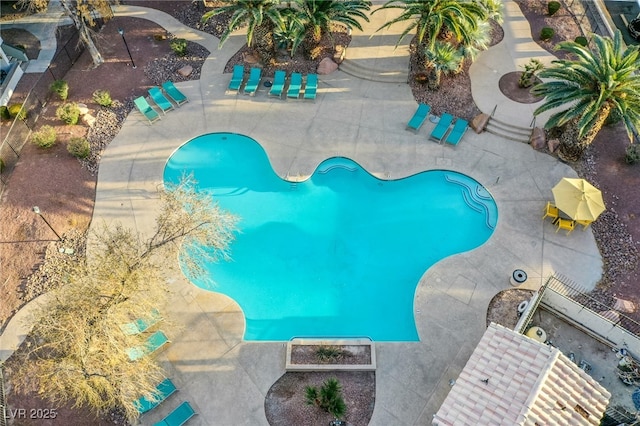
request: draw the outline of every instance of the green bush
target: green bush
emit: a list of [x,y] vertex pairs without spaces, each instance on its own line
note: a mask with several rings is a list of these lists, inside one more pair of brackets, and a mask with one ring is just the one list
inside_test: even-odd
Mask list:
[[560,2],[556,1],[550,1],[548,4],[548,14],[551,16],[555,14],[560,8],[561,6]]
[[588,45],[588,41],[586,37],[582,36],[577,36],[574,41],[578,44],[584,47],[585,47]]
[[50,86],[50,90],[58,95],[59,97],[62,101],[66,101],[68,97],[68,93],[69,87],[67,82],[63,80],[55,80]]
[[6,106],[0,106],[0,118],[5,119],[7,120],[11,118],[8,107]]
[[83,159],[89,156],[90,152],[90,145],[86,138],[78,137],[74,137],[70,139],[67,145],[67,151],[73,156],[78,158]]
[[67,124],[74,125],[78,123],[79,118],[80,114],[80,110],[77,103],[65,103],[57,108],[56,112],[56,116]]
[[106,90],[97,90],[93,92],[92,97],[93,101],[100,105],[104,107],[111,107],[113,103],[113,101],[110,95],[110,92]]
[[54,145],[57,137],[55,129],[51,126],[47,125],[43,125],[38,131],[34,132],[31,136],[31,142],[41,148],[48,148]]
[[554,36],[555,32],[552,28],[548,27],[545,27],[541,29],[540,39],[544,41],[548,41],[549,40]]
[[178,39],[175,39],[170,42],[170,46],[174,53],[178,56],[185,56],[187,52],[187,42],[186,40],[181,38],[176,38]]
[[333,378],[330,378],[323,383],[323,385],[319,391],[316,387],[308,386],[305,389],[305,400],[308,405],[315,405],[328,412],[338,419],[344,417],[346,410],[346,406],[342,394],[342,387],[337,379]]
[[3,159],[1,157],[0,159],[0,173],[2,173],[3,172],[5,168],[5,164]]
[[625,160],[628,164],[635,164],[640,162],[640,144],[632,143],[628,145],[626,149]]
[[23,108],[23,104],[21,103],[19,104],[13,104],[9,105],[8,110],[8,112],[11,118],[19,118],[23,120],[27,118],[27,112]]

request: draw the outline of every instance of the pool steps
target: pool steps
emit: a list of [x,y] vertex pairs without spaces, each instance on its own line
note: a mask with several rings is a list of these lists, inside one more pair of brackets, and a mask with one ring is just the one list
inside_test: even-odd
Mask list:
[[492,203],[492,198],[487,190],[481,185],[474,181],[470,181],[461,177],[460,175],[445,174],[445,180],[458,185],[463,188],[463,198],[466,204],[471,208],[476,211],[485,213],[487,227],[491,229],[495,229],[497,222],[497,218],[489,207],[489,203]]

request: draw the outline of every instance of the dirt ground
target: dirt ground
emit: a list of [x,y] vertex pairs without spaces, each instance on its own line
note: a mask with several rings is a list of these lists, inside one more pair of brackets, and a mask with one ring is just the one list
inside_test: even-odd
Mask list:
[[[66,141],[73,135],[81,135],[87,131],[87,126],[60,126],[55,118],[56,101],[51,101],[39,125],[54,122],[61,135],[59,143],[53,149],[41,150],[30,144],[25,145],[0,204],[0,264],[2,271],[0,286],[3,301],[0,305],[0,332],[18,308],[25,303],[24,297],[26,279],[41,261],[46,245],[57,239],[42,219],[44,217],[56,232],[62,235],[70,230],[86,230],[91,220],[95,193],[96,177],[66,152]],[[115,18],[104,26],[103,52],[106,62],[98,68],[92,68],[89,56],[86,51],[65,78],[70,84],[70,100],[87,104],[92,111],[99,108],[91,101],[91,93],[97,89],[109,90],[113,98],[125,103],[138,96],[145,94],[147,88],[154,84],[145,72],[146,65],[155,59],[171,52],[167,41],[156,41],[153,35],[165,31],[151,22],[135,18]],[[593,166],[589,170],[589,179],[603,190],[606,206],[618,218],[624,232],[632,236],[634,245],[640,240],[640,166],[628,166],[624,161],[624,150],[627,143],[626,134],[621,126],[605,128],[597,138],[592,149]],[[614,276],[604,291],[609,294],[640,303],[640,274],[637,268]],[[58,406],[58,420],[52,424],[114,424],[108,415],[101,419],[94,418],[84,410]],[[532,27],[534,39],[548,18],[537,10],[538,1],[519,0]],[[9,389],[8,397],[10,405],[15,408],[44,408],[51,404],[33,395],[13,395]],[[161,1],[127,1],[127,3],[153,7],[176,14],[187,2]],[[571,39],[579,32],[573,21],[556,19],[556,23],[561,29],[550,43],[558,42],[562,36]],[[123,28],[137,68],[133,70],[127,52],[116,29]],[[358,379],[354,381],[361,384],[369,391],[373,390],[370,402],[372,411],[375,394],[375,379]],[[490,307],[490,315],[495,316],[494,308],[515,311],[512,307],[504,308],[497,300]],[[13,424],[42,425],[42,420],[23,419]],[[35,215],[31,208],[37,205],[42,212],[42,217]],[[426,94],[413,92],[418,101]],[[23,79],[25,85],[33,81],[31,77]],[[362,410],[365,419],[372,413]],[[502,304],[511,306],[513,299]],[[21,87],[22,94],[29,88]],[[267,411],[276,407],[264,407]],[[10,39],[4,40],[18,45]]]

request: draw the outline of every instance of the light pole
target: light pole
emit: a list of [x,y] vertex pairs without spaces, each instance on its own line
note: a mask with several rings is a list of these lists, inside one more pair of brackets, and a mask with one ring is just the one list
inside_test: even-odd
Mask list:
[[124,30],[120,28],[118,28],[118,32],[122,37],[124,43],[129,56],[132,64],[132,68],[134,69],[137,67],[136,66],[133,60],[131,53],[124,35]]
[[62,238],[60,236],[54,229],[46,219],[42,215],[40,210],[38,206],[34,206],[32,209],[34,213],[35,213],[42,218],[42,219],[51,230],[56,236],[59,239],[57,240],[62,240]]

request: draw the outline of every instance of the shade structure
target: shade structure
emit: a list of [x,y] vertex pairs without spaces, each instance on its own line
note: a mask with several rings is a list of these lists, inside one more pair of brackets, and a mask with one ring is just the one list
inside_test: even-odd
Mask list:
[[582,178],[563,178],[552,190],[556,206],[572,219],[582,221],[594,221],[605,209],[601,191]]

